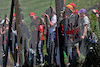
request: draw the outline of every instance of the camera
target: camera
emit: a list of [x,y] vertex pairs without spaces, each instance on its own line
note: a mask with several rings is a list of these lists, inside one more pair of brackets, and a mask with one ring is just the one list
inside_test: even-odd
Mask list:
[[7,17],[6,13],[5,16],[6,17]]

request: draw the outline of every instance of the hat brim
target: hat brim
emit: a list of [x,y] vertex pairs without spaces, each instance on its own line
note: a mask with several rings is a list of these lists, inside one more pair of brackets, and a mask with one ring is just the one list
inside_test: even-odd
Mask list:
[[29,16],[33,16],[35,15],[31,15]]
[[73,13],[74,11],[70,9]]
[[83,13],[80,11],[78,11],[78,13]]

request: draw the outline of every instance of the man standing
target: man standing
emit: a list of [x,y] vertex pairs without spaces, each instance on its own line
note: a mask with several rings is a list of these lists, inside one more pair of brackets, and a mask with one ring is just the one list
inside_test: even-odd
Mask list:
[[86,15],[87,11],[84,9],[79,9],[81,10],[77,13],[80,13],[80,22],[81,34],[81,38],[82,40],[79,45],[80,47],[80,51],[85,57],[87,53],[86,48],[87,47],[85,43],[84,44],[85,40],[86,36],[87,38],[87,32],[89,28],[90,24],[90,20],[89,19]]
[[[13,18],[11,31],[10,35],[12,35],[10,39],[12,41],[9,41],[13,43],[10,44],[10,48],[12,48],[10,50],[14,60],[14,66],[19,66],[19,56],[18,47],[17,38],[17,34],[16,21],[16,16],[17,15],[13,14]],[[8,54],[8,55],[10,62],[11,60],[10,55],[10,51]],[[14,49],[14,53],[13,51]]]
[[[78,22],[76,19],[77,18],[78,20],[78,16],[74,14],[74,9],[72,5],[68,4],[67,6],[66,4],[66,8],[64,14],[64,19],[62,21],[63,25],[64,29],[63,27],[64,31],[64,38],[65,42],[64,40],[64,46],[63,46],[65,50],[67,55],[68,55],[68,64],[66,65],[70,65],[71,63],[72,66],[76,64],[76,62],[75,62],[78,55],[79,58],[80,54],[79,47],[78,48],[79,44],[78,42],[79,38],[75,36],[79,36],[79,33],[78,32],[74,32],[72,31],[76,31],[77,28],[79,28],[78,25],[79,27]],[[77,31],[79,31],[78,29]]]
[[3,62],[4,64],[5,60],[6,55],[5,57],[6,51],[8,49],[6,49],[8,37],[8,32],[9,26],[8,25],[7,16],[5,14],[5,18],[6,19],[2,20],[1,24],[2,22],[2,27],[0,32],[2,36],[2,40],[3,52]]
[[40,65],[43,66],[44,65],[43,61],[44,63],[43,58],[43,51],[44,39],[44,27],[42,25],[42,20],[40,19],[38,23],[39,24],[38,31],[39,37],[38,48],[38,52],[40,61]]
[[37,16],[36,16],[34,12],[30,12],[30,14],[29,14],[32,21],[30,25],[31,32],[31,36],[32,36],[30,41],[29,42],[30,47],[33,47],[31,48],[36,49],[36,47],[38,40],[38,22],[40,18]]
[[53,7],[50,7],[52,12],[50,13],[51,19],[50,18],[47,14],[43,14],[47,17],[47,19],[50,25],[49,28],[50,26],[49,31],[49,45],[46,45],[50,47],[49,48],[47,47],[49,49],[49,53],[48,51],[49,55],[49,59],[51,59],[50,64],[53,64],[54,62],[54,49],[55,45],[54,42],[56,34],[55,31],[56,31],[57,23],[57,18],[55,13],[55,9],[54,11]]
[[34,59],[30,60],[29,58],[29,62],[31,61],[32,63],[30,63],[28,64],[32,66],[33,65],[33,60],[34,60],[34,64],[35,66],[37,62],[35,61],[40,58],[37,58],[38,55],[36,56],[38,46],[37,48],[37,45],[39,41],[38,28],[39,24],[38,23],[40,19],[38,16],[36,16],[34,12],[30,12],[29,15],[32,21],[30,25],[31,33],[31,38],[29,42],[29,53],[33,55],[34,55],[34,57],[34,58],[33,57],[33,56],[29,55],[31,56],[28,56]]

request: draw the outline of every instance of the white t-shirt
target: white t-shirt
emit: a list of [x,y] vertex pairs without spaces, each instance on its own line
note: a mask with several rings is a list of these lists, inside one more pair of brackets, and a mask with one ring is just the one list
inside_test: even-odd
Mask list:
[[86,16],[83,18],[84,20],[83,26],[84,25],[88,24],[88,29],[90,26],[90,21],[88,17]]
[[[0,24],[3,24],[5,22],[5,18],[4,20],[2,20]],[[8,21],[6,20],[6,24],[8,24]]]
[[[88,17],[86,15],[83,19],[82,17],[80,28],[81,26],[81,35],[83,35],[84,30],[84,26],[88,24],[87,30],[88,29],[90,28],[90,21]],[[86,35],[87,37],[87,33],[86,31]]]
[[50,33],[54,32],[57,25],[57,18],[55,14],[51,19],[51,22],[54,23],[55,23],[55,25],[50,27],[49,29],[49,33]]

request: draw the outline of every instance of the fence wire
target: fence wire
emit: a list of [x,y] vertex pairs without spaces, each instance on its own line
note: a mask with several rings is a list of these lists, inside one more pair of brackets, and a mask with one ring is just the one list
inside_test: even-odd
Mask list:
[[[48,24],[49,22],[46,17],[43,17],[44,12],[45,13],[49,15],[49,16],[51,20],[50,13],[53,10],[49,10],[51,5],[56,11],[56,7],[55,4],[56,0],[17,0],[19,1],[20,15],[20,23],[21,33],[22,39],[21,37],[22,48],[23,46],[22,50],[23,60],[24,60],[23,65],[33,66],[38,66],[42,65],[42,64],[46,66],[51,64],[51,66],[53,65],[57,66],[58,65],[56,64],[61,62],[57,62],[58,58],[59,59],[57,55],[57,51],[56,51],[58,47],[57,46],[55,41],[55,45],[52,41],[49,41],[49,39],[48,39],[51,33],[49,31],[49,27],[52,27]],[[75,3],[76,7],[77,10],[78,8],[78,12],[81,8],[83,8],[87,10],[91,21],[91,25],[90,26],[96,34],[98,36],[98,40],[100,40],[100,35],[99,31],[97,17],[95,21],[94,21],[92,13],[92,9],[97,9],[97,7],[100,3],[100,0],[65,0],[65,6],[71,3]],[[3,63],[2,62],[4,58],[3,56],[5,55],[4,49],[4,45],[6,46],[7,43],[3,43],[3,41],[6,41],[7,35],[5,35],[5,39],[3,39],[1,31],[3,32],[3,24],[5,21],[5,16],[8,24],[9,23],[11,7],[11,0],[0,0],[0,53],[1,51],[0,58],[0,65],[3,67]],[[16,33],[15,35],[12,31],[11,38],[12,36],[11,41],[12,42],[8,50],[8,59],[7,66],[19,66],[19,62],[17,61],[21,60],[17,57],[20,56],[16,53],[18,53],[18,45],[15,38],[16,38]],[[44,41],[42,41],[42,43],[39,38],[40,31],[38,31],[39,22],[38,20],[40,19],[43,18],[45,22],[45,24],[43,21],[41,22],[43,26],[44,30]],[[15,8],[14,7],[13,18],[13,23],[12,27],[15,33],[16,27],[16,23],[17,23],[15,19],[16,15],[14,17],[15,12]],[[68,56],[64,55],[67,56],[64,58],[64,62],[67,66],[69,59],[68,61]],[[31,17],[30,14],[31,13],[32,15],[35,14],[36,20],[33,20],[34,17]],[[6,31],[9,25],[6,24],[4,31]],[[69,48],[69,50],[75,52],[76,49]],[[61,8],[62,6],[63,7],[63,0],[59,0],[61,1]],[[52,46],[52,44],[52,42],[54,47],[50,47],[50,49],[46,46]],[[55,53],[51,55],[49,52],[50,52]],[[64,49],[66,52],[66,47],[64,47]],[[49,42],[50,42],[51,45],[49,45]],[[56,33],[58,31],[53,32]],[[40,44],[41,43],[41,46],[39,46]],[[60,9],[62,10],[63,8],[62,8]],[[8,34],[8,33],[9,32],[5,33]],[[55,34],[53,35],[57,36]],[[63,53],[66,54],[65,52]],[[46,25],[47,23],[47,27]],[[49,51],[47,50],[49,49]],[[51,59],[52,57],[52,61]],[[54,61],[54,65],[53,63]],[[51,49],[52,48],[54,49]],[[55,60],[56,59],[56,62]]]

